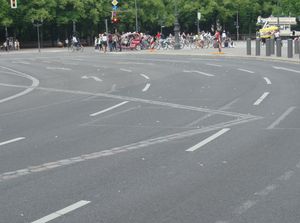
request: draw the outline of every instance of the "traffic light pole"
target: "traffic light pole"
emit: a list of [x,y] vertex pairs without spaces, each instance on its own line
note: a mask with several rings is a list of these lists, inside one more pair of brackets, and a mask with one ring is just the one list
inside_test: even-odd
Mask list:
[[38,50],[39,54],[41,51],[40,36],[40,29],[39,31],[40,25],[41,27],[43,23],[43,19],[40,20],[40,23],[38,20],[35,24],[35,22],[33,18],[32,21],[33,26],[37,28],[38,45]]

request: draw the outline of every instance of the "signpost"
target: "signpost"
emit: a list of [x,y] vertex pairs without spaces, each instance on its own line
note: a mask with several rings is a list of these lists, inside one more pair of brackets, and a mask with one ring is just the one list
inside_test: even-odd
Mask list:
[[201,18],[201,14],[198,10],[197,15],[197,32],[199,35],[200,31],[199,22]]
[[118,23],[119,19],[118,21],[117,15],[117,12],[118,6],[117,6],[119,2],[117,1],[119,0],[112,0],[112,2],[111,2],[113,6],[112,7],[112,13],[111,22],[114,23]]

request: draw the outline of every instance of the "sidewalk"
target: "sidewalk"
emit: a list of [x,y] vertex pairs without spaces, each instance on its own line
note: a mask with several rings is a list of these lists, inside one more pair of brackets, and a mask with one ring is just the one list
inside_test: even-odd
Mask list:
[[214,56],[231,57],[248,58],[277,61],[287,61],[295,63],[300,63],[300,56],[299,54],[295,54],[294,53],[293,58],[288,58],[287,55],[287,45],[284,41],[282,51],[282,57],[277,57],[276,54],[276,47],[275,50],[275,55],[267,56],[266,55],[266,51],[265,46],[261,46],[261,56],[255,56],[255,41],[251,41],[251,56],[247,55],[246,46],[246,41],[238,41],[240,42],[235,42],[235,47],[233,48],[223,48],[221,53],[218,53],[218,49],[213,48],[203,49],[192,49],[170,50],[158,50],[150,51],[150,53],[148,49],[148,53],[159,54],[179,55],[204,56]]
[[[143,50],[139,51],[131,50],[125,50],[121,52],[113,52],[113,54],[145,54],[168,55],[195,56],[212,56],[229,57],[248,58],[264,60],[280,61],[298,63],[300,64],[300,54],[293,54],[293,58],[287,58],[287,46],[286,42],[283,42],[282,53],[282,57],[276,57],[276,55],[272,55],[268,57],[264,55],[266,55],[266,51],[265,46],[261,46],[261,56],[255,56],[255,41],[251,41],[251,56],[248,56],[246,50],[246,41],[235,42],[235,48],[223,48],[221,53],[218,53],[218,49],[213,48],[203,49],[191,49],[189,48],[177,50]],[[85,47],[84,52],[76,52],[68,51],[68,48],[42,48],[40,54],[47,53],[62,53],[77,54],[84,53],[82,54],[91,53],[95,54],[99,52],[95,52],[94,47]],[[22,49],[19,51],[1,52],[0,57],[7,55],[14,55],[19,54],[34,53],[39,54],[38,49]],[[109,51],[107,54],[111,54]]]

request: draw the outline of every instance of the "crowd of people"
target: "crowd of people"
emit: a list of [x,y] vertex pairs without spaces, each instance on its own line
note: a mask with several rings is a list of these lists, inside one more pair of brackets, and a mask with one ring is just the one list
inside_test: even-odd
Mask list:
[[11,37],[9,37],[7,38],[6,39],[0,47],[1,50],[4,51],[19,50],[20,50],[20,42],[18,41],[19,40]]
[[176,43],[174,35],[170,34],[166,36],[158,31],[156,35],[151,35],[143,33],[133,32],[121,33],[123,34],[116,33],[112,34],[108,33],[101,33],[95,37],[94,44],[95,50],[104,51],[102,52],[113,51],[121,51],[125,49],[137,50],[152,49],[174,49],[176,44],[179,44],[178,49],[187,48],[198,49],[214,47],[212,48],[218,48],[220,53],[222,48],[227,47],[234,47],[233,42],[228,34],[225,30],[221,33],[218,29],[213,35],[211,32],[205,32],[203,31],[197,34],[183,32],[179,34],[179,43]]

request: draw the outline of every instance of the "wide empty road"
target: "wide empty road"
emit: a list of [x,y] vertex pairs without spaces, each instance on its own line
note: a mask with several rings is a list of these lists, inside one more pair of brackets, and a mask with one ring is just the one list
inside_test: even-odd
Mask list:
[[0,63],[0,223],[215,223],[294,223],[300,220],[300,65],[268,61],[235,58],[159,55],[152,53],[119,53],[105,54],[87,50],[82,53],[76,52],[1,54]]

